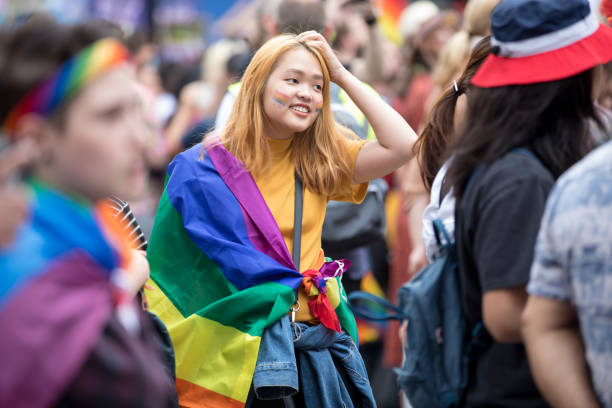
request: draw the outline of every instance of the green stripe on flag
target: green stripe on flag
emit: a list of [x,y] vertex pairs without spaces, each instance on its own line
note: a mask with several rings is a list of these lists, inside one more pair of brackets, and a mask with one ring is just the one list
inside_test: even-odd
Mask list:
[[155,224],[148,247],[148,257],[151,268],[151,277],[177,309],[185,317],[196,314],[259,337],[264,328],[273,323],[288,312],[295,299],[294,291],[288,286],[272,282],[259,285],[240,291],[226,279],[219,267],[198,248],[188,235],[183,225],[182,217],[172,205],[165,189],[158,208]]
[[353,314],[346,300],[347,299],[347,295],[341,282],[341,280],[339,277],[335,279],[337,279],[340,292],[340,302],[335,311],[339,320],[343,330],[347,332],[352,338],[357,345],[358,343],[358,336],[357,325]]

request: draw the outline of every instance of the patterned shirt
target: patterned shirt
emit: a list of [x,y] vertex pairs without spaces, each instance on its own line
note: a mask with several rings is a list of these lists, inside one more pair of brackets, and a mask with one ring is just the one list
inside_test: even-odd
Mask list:
[[590,370],[595,390],[604,406],[612,408],[612,141],[597,149],[563,175],[558,181],[548,200],[537,243],[528,292],[534,295],[570,302],[575,308],[580,324],[580,328],[586,350],[586,357]]

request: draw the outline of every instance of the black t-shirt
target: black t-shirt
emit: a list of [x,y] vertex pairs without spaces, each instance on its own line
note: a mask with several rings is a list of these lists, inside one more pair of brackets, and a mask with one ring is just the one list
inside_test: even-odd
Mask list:
[[[462,306],[471,327],[482,320],[482,297],[484,292],[527,284],[534,251],[534,246],[548,194],[554,183],[553,175],[535,158],[519,152],[511,152],[480,171],[456,210],[456,234],[460,281],[463,302]],[[522,344],[499,343],[494,341],[471,365],[469,384],[465,399],[465,407],[546,407],[547,405],[535,387],[529,368],[525,350]]]

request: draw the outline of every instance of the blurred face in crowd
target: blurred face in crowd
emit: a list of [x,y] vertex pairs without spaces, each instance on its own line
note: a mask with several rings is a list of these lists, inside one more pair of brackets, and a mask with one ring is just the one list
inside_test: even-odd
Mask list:
[[306,49],[299,48],[287,52],[279,58],[275,68],[271,73],[266,83],[263,98],[264,112],[267,120],[266,131],[268,136],[277,139],[287,139],[296,133],[305,131],[314,123],[322,107],[323,101],[323,96],[322,92],[324,83],[323,74],[318,60]]
[[430,66],[433,68],[438,59],[441,50],[455,32],[454,29],[446,24],[441,24],[425,36],[423,38],[419,45],[419,49]]
[[594,99],[602,106],[607,109],[612,109],[612,63],[605,64],[605,67],[602,65],[597,66],[594,70],[593,93]]
[[136,92],[134,70],[125,63],[114,68],[85,86],[66,110],[62,125],[47,126],[42,140],[44,156],[41,164],[37,169],[44,180],[69,193],[75,193],[93,201],[112,195],[129,198],[140,193],[143,187],[145,170],[144,153],[144,120],[140,101]]

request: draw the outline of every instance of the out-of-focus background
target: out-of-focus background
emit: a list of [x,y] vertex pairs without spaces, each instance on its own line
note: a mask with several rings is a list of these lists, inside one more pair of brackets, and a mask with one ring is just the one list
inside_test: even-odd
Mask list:
[[[147,155],[149,174],[142,196],[129,202],[146,236],[150,233],[168,164],[176,154],[200,141],[207,132],[220,127],[229,112],[223,104],[234,91],[231,85],[239,81],[253,54],[264,41],[281,32],[316,26],[329,40],[344,65],[357,77],[371,86],[419,132],[440,93],[450,87],[463,70],[472,46],[490,32],[489,14],[499,0],[204,0],[0,0],[0,24],[6,28],[36,18],[49,18],[68,23],[102,19],[111,21],[120,27],[135,58],[139,90],[148,127]],[[362,220],[382,214],[386,225],[379,239],[366,224],[364,237],[352,237],[341,246],[323,232],[323,247],[331,257],[352,259],[353,268],[343,282],[347,290],[363,290],[395,300],[398,288],[427,263],[421,233],[421,217],[430,197],[420,177],[418,162],[414,160],[384,179],[384,188],[371,194],[387,190],[378,209],[375,198],[370,209],[355,210],[353,218]],[[380,325],[359,321],[360,349],[366,364],[379,407],[395,407],[400,405],[399,392],[392,368],[401,365],[401,348],[394,324]],[[371,138],[367,123],[346,97],[338,93],[337,102],[357,123],[353,129],[363,138]],[[598,103],[604,112],[612,108],[612,65],[606,64]],[[593,10],[599,10],[600,0],[592,0]]]

